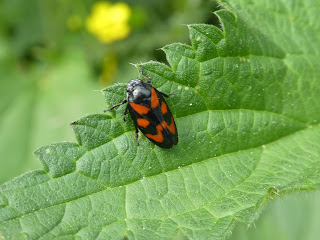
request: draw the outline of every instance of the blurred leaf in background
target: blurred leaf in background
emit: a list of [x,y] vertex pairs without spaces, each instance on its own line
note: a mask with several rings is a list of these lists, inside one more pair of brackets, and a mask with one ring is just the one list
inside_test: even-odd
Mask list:
[[255,239],[264,240],[271,240],[269,239],[278,240],[315,240],[319,239],[320,231],[319,225],[320,215],[320,206],[319,202],[320,198],[320,192],[318,191],[309,193],[303,192],[298,192],[282,197],[277,197],[274,201],[270,202],[257,221],[253,226],[249,227],[244,224],[236,226],[232,234],[228,240],[251,240]]
[[96,104],[101,99],[99,95],[91,90],[101,88],[94,80],[94,76],[91,72],[90,67],[87,63],[83,52],[76,42],[80,41],[70,34],[66,33],[65,20],[67,16],[65,5],[61,0],[59,6],[47,1],[45,5],[40,1],[3,1],[1,5],[0,48],[2,49],[0,70],[1,80],[1,106],[0,129],[1,133],[0,142],[1,165],[3,166],[0,171],[0,183],[28,170],[39,168],[39,162],[33,157],[33,151],[44,143],[55,141],[73,139],[73,135],[68,125],[74,118],[87,112],[96,112],[103,107]]

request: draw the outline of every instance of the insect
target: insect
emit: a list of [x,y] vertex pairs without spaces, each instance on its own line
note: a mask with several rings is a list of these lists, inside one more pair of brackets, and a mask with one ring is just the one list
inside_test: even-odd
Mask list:
[[164,97],[168,97],[173,94],[168,95],[159,91],[151,85],[151,79],[143,74],[143,68],[141,68],[142,76],[148,80],[146,82],[140,79],[133,79],[127,84],[126,99],[105,111],[109,111],[126,103],[128,103],[124,113],[124,121],[126,121],[126,116],[128,109],[136,129],[136,138],[138,146],[139,146],[138,134],[139,130],[152,142],[158,146],[164,148],[170,148],[178,143],[178,135],[176,125],[170,110],[168,107]]

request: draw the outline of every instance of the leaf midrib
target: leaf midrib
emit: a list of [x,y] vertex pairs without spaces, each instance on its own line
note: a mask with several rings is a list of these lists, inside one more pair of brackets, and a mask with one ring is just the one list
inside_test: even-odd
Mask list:
[[[258,112],[262,112],[279,116],[295,122],[301,124],[305,125],[305,127],[301,129],[291,133],[292,134],[286,135],[287,136],[291,136],[289,135],[293,134],[298,131],[305,129],[309,126],[314,126],[318,124],[312,124],[308,125],[307,123],[295,119],[279,113],[267,111],[268,110],[257,110],[241,108],[237,108],[239,109],[225,109],[227,110],[218,109],[220,110],[216,109],[217,110],[208,109],[194,113],[182,116],[183,117],[175,117],[175,119],[181,119],[195,115],[207,112],[228,112],[245,110],[246,111]],[[79,144],[80,147],[83,147],[86,152],[90,152],[90,151],[98,148],[116,139],[129,132],[131,132],[134,130],[125,131],[121,134],[113,138],[104,132],[99,129],[92,127],[94,126],[90,126],[83,124],[76,124],[78,125],[88,127],[96,130],[111,138],[113,140],[110,140],[100,145],[90,149],[86,149],[86,148]],[[286,137],[284,136],[283,135],[280,139],[283,137]],[[83,156],[82,154],[81,158]]]

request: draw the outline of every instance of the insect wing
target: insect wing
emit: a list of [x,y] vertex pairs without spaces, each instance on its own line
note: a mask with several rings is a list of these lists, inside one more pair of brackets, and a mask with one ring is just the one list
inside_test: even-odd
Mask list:
[[166,145],[172,147],[172,146],[177,144],[178,142],[178,135],[177,130],[174,119],[170,110],[166,102],[163,94],[155,89],[156,92],[159,100],[159,104],[156,108],[152,109],[157,117],[158,117],[159,121],[163,128],[164,141],[164,145]]

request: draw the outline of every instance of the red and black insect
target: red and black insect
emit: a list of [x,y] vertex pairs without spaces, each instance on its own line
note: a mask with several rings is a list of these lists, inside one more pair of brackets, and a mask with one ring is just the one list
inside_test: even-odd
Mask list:
[[143,74],[143,68],[142,71],[142,76],[149,80],[146,82],[140,79],[134,79],[129,82],[127,86],[127,94],[125,100],[105,111],[109,111],[123,104],[128,103],[124,115],[124,122],[128,109],[136,129],[136,137],[137,143],[139,146],[138,135],[138,129],[152,142],[158,146],[164,148],[170,148],[177,144],[178,140],[178,135],[176,126],[170,110],[168,107],[164,97],[168,97],[172,94],[168,95],[159,91],[151,85],[151,79]]

